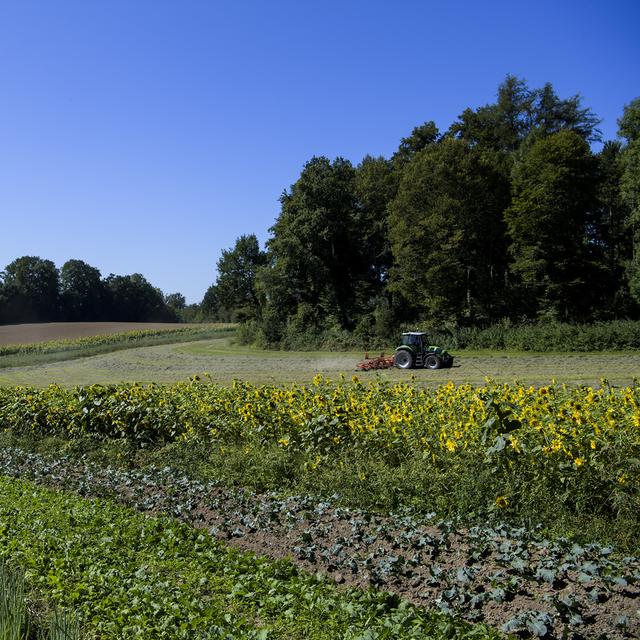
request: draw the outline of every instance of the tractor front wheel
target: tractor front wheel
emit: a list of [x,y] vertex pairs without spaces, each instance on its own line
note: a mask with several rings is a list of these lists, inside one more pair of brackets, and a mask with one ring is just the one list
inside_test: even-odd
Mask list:
[[394,360],[394,363],[397,368],[404,369],[410,369],[413,365],[413,357],[411,353],[407,350],[401,350],[396,353]]
[[426,357],[425,362],[425,367],[431,369],[440,369],[442,365],[441,359],[437,355],[431,354]]

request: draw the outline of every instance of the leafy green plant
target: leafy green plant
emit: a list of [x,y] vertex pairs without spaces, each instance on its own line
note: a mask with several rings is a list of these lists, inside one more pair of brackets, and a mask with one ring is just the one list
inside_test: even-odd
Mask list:
[[323,577],[303,574],[288,561],[271,561],[229,548],[206,533],[165,517],[151,518],[103,500],[88,500],[41,488],[29,482],[0,478],[0,557],[24,567],[28,583],[50,603],[75,610],[89,633],[101,638],[163,639],[303,637],[312,639],[361,638],[366,632],[377,638],[497,638],[501,635],[482,626],[470,626],[451,616],[425,612],[385,592],[352,589],[341,590]]

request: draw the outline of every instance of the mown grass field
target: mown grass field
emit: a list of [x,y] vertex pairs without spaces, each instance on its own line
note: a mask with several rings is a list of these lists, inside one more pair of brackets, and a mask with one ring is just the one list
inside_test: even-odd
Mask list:
[[318,373],[333,379],[358,375],[364,380],[377,377],[383,380],[407,381],[414,377],[417,385],[436,386],[447,382],[481,384],[486,377],[505,382],[521,381],[527,384],[545,384],[554,379],[572,384],[598,385],[603,377],[615,385],[630,384],[640,373],[640,352],[616,353],[542,354],[497,352],[458,352],[452,369],[436,371],[424,370],[402,371],[394,369],[376,372],[357,373],[355,364],[365,356],[362,352],[297,352],[263,351],[235,345],[230,337],[188,343],[161,345],[123,350],[80,359],[0,369],[0,385],[24,385],[45,386],[52,383],[68,386],[96,383],[105,384],[118,382],[165,383],[181,381],[191,376],[208,372],[214,382],[229,384],[234,378],[258,383],[307,383]]

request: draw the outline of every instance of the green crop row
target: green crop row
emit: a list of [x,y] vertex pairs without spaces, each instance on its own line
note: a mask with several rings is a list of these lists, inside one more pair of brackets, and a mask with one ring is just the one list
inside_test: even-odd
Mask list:
[[[555,386],[535,387],[489,384],[483,387],[445,385],[437,389],[418,389],[409,384],[330,383],[317,378],[312,385],[283,387],[237,383],[229,388],[196,380],[171,386],[126,384],[68,389],[0,388],[0,428],[18,436],[39,439],[50,435],[70,439],[116,440],[136,449],[157,447],[172,443],[185,450],[214,449],[219,460],[232,453],[234,468],[250,470],[256,476],[264,461],[275,460],[282,476],[306,487],[331,484],[338,492],[375,496],[371,502],[386,505],[380,487],[391,496],[390,508],[406,503],[442,514],[499,513],[504,517],[549,525],[566,517],[584,522],[596,519],[613,531],[628,531],[632,539],[640,529],[640,385],[620,389]],[[224,460],[217,467],[225,470]]]
[[162,337],[167,338],[175,338],[179,337],[196,339],[220,332],[229,332],[234,330],[233,325],[213,324],[202,326],[138,330],[107,334],[25,344],[18,344],[0,345],[0,356],[27,354],[45,354],[78,350],[90,347],[98,347],[108,345],[130,345],[145,342],[152,338]]
[[523,631],[523,626],[539,637],[594,637],[605,631],[611,640],[620,639],[640,621],[635,604],[640,593],[640,557],[620,556],[615,548],[589,543],[582,545],[567,539],[548,541],[521,527],[479,525],[472,528],[456,527],[451,521],[434,519],[433,514],[417,517],[405,512],[387,515],[343,507],[337,497],[315,498],[309,495],[260,494],[191,479],[173,467],[147,467],[129,470],[92,464],[65,456],[43,456],[6,446],[0,449],[0,473],[89,497],[107,497],[144,513],[169,515],[189,524],[213,530],[217,538],[243,546],[257,544],[260,549],[270,548],[276,555],[288,554],[297,565],[312,572],[325,571],[339,581],[388,589],[402,598],[417,599],[421,606],[433,606],[471,622],[482,622],[504,630]]
[[499,634],[482,626],[472,626],[442,614],[424,612],[388,593],[350,589],[340,590],[324,577],[301,574],[288,561],[271,561],[228,548],[205,532],[166,518],[150,518],[104,500],[89,500],[41,488],[29,482],[0,477],[0,560],[24,569],[27,585],[51,603],[77,614],[87,638],[169,639],[240,638],[378,639],[389,638],[499,638]]

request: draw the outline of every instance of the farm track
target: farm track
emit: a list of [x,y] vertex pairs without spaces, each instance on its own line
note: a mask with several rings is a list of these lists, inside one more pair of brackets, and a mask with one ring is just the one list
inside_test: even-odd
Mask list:
[[89,497],[107,497],[152,515],[166,514],[209,531],[229,544],[274,558],[289,558],[307,571],[327,573],[338,583],[366,588],[370,586],[391,591],[419,605],[458,614],[472,622],[482,621],[499,628],[506,624],[513,632],[542,623],[552,637],[620,639],[639,636],[640,558],[614,559],[612,550],[595,545],[580,546],[564,541],[548,543],[521,529],[480,527],[458,528],[451,523],[404,514],[385,516],[339,507],[335,502],[297,496],[284,498],[274,494],[259,494],[175,476],[170,469],[151,469],[131,471],[100,467],[64,458],[53,460],[13,448],[0,451],[0,472]]
[[213,382],[229,385],[234,378],[256,383],[307,383],[318,373],[333,379],[358,375],[364,380],[371,379],[406,381],[415,378],[416,385],[437,386],[447,382],[483,384],[486,377],[505,382],[521,381],[527,384],[547,384],[554,378],[570,384],[599,385],[602,378],[607,378],[612,385],[629,385],[640,370],[640,353],[635,352],[620,354],[581,353],[559,354],[458,354],[453,368],[436,371],[426,370],[401,371],[396,369],[366,372],[356,372],[356,363],[362,359],[363,353],[293,352],[263,351],[233,345],[228,337],[183,344],[162,345],[136,348],[70,361],[0,369],[0,385],[8,386],[19,385],[47,386],[52,383],[68,386],[124,382],[171,383],[208,372]]

